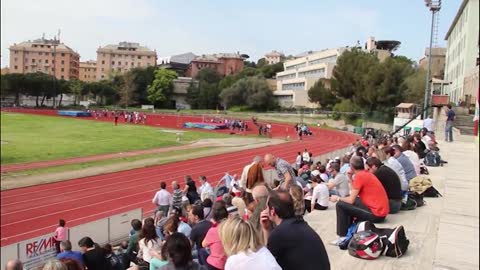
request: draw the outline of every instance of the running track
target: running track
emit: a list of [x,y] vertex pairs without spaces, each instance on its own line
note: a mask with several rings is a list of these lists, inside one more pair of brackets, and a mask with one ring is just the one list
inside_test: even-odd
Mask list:
[[[356,138],[355,134],[331,130],[326,130],[314,128],[315,137],[306,138],[302,141],[295,141],[290,143],[253,149],[161,165],[156,166],[76,179],[60,182],[10,190],[1,192],[1,246],[9,244],[51,232],[55,229],[59,218],[65,219],[70,227],[141,207],[144,213],[150,213],[154,208],[151,199],[158,188],[160,181],[166,181],[168,185],[174,180],[178,180],[183,185],[183,176],[189,174],[196,180],[200,175],[206,175],[211,182],[215,182],[223,176],[225,172],[240,174],[243,167],[250,162],[255,155],[263,155],[268,152],[293,162],[297,152],[306,148],[315,155],[320,155],[344,147],[353,142]],[[287,125],[272,124],[272,129],[285,134]],[[157,116],[161,119],[169,119],[170,123],[178,121],[172,116]],[[153,121],[155,117],[149,116],[149,124],[159,125],[160,121]]]

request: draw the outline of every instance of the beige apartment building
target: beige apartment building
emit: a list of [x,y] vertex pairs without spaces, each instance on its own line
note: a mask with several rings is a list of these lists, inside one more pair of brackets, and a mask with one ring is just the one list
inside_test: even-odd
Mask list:
[[[447,42],[445,72],[445,81],[450,83],[444,88],[442,94],[449,95],[450,101],[457,103],[464,102],[468,105],[474,106],[478,90],[478,86],[472,87],[470,82],[477,80],[478,74],[477,58],[479,57],[479,9],[479,0],[463,0],[455,16],[445,37]],[[467,87],[464,86],[467,82]]]
[[96,81],[96,75],[97,69],[96,65],[97,65],[96,61],[92,60],[84,62],[80,62],[79,69],[79,80],[87,82],[92,82]]
[[282,53],[278,52],[274,50],[272,52],[265,54],[265,60],[268,65],[271,65],[276,64],[283,61],[285,59],[285,55]]
[[[442,79],[444,75],[445,68],[446,48],[432,48],[431,63],[431,76],[434,78]],[[425,56],[419,60],[419,67],[427,71],[428,67],[429,48],[425,48]]]
[[308,90],[319,80],[323,80],[327,88],[330,86],[330,81],[337,59],[347,49],[342,47],[340,48],[330,49],[314,52],[311,51],[306,53],[295,59],[284,62],[284,71],[280,72],[276,74],[277,85],[276,89],[273,93],[279,104],[283,107],[299,107],[316,108],[318,105],[309,101],[308,94]]
[[97,51],[97,62],[96,79],[99,80],[107,79],[111,75],[118,73],[123,73],[135,67],[141,67],[156,66],[157,56],[156,51],[152,50],[137,43],[129,42],[121,42],[117,45],[108,45],[103,47],[99,47]]
[[31,41],[26,41],[10,46],[10,61],[9,72],[12,73],[23,73],[21,74],[40,72],[55,76],[58,79],[63,79],[67,80],[72,79],[78,79],[79,75],[79,61],[80,55],[68,46],[56,40],[50,40],[42,37],[42,38]]

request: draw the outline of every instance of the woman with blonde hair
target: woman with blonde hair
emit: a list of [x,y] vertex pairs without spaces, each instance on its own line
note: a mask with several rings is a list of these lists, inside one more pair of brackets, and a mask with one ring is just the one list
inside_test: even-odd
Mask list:
[[293,199],[295,212],[295,216],[300,217],[302,217],[305,213],[305,209],[304,194],[303,190],[300,186],[296,185],[292,185],[292,186],[289,191],[289,192]]
[[261,240],[253,225],[249,221],[245,221],[239,217],[234,217],[228,219],[221,224],[219,229],[219,233],[225,252],[228,257],[225,266],[225,270],[238,270],[244,269],[255,270],[280,270],[281,268],[269,250],[263,245]]

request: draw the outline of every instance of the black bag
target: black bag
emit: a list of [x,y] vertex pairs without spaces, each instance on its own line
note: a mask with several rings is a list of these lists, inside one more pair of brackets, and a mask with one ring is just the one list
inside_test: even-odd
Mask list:
[[412,198],[409,195],[406,203],[402,202],[401,206],[401,210],[412,210],[416,209],[417,205],[416,201]]
[[437,189],[436,189],[432,186],[430,187],[423,192],[422,195],[425,197],[443,197]]
[[437,151],[431,151],[427,153],[424,159],[424,163],[426,166],[437,167],[442,165],[441,158]]
[[357,226],[356,232],[367,230],[374,232],[380,236],[384,245],[384,249],[382,252],[383,255],[396,258],[400,257],[408,251],[409,241],[406,236],[404,226],[399,226],[393,229],[387,228],[377,228],[374,224],[369,221],[362,221]]
[[409,200],[410,198],[416,202],[416,207],[420,207],[424,205],[425,203],[424,199],[423,201],[424,195],[425,194],[418,194],[420,193],[410,191],[408,195]]

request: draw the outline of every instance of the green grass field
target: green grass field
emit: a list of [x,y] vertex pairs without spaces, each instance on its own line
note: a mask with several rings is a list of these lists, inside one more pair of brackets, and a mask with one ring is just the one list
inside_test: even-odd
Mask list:
[[[180,145],[176,140],[176,134],[162,131],[157,128],[138,125],[121,125],[115,126],[111,123],[73,119],[57,117],[10,113],[1,113],[1,164],[31,162],[101,154]],[[203,132],[188,131],[183,133],[182,143],[205,138],[222,138],[229,135]]]

